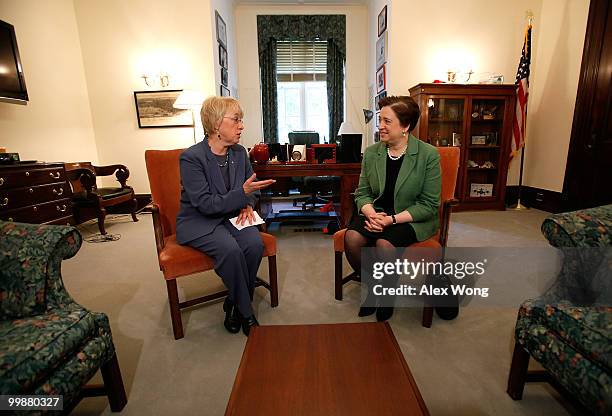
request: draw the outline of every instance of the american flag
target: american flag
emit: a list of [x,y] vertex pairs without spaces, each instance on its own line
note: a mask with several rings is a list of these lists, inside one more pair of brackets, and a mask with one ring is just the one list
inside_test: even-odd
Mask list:
[[531,34],[532,28],[530,24],[526,30],[524,43],[516,77],[517,93],[516,108],[513,120],[513,129],[511,147],[511,157],[515,156],[518,152],[525,144],[526,111],[527,107],[530,69],[531,53]]

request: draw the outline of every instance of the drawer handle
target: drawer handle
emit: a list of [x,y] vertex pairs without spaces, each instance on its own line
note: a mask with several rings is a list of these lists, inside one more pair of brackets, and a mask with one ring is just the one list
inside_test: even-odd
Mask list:
[[9,222],[13,222],[14,221],[12,217],[9,217],[8,220]]
[[9,199],[6,197],[5,197],[0,205],[0,206],[4,206],[3,207],[8,205]]
[[34,192],[33,188],[29,188],[29,193],[33,193]]
[[26,178],[27,177],[31,176],[30,175],[30,174],[27,170],[25,173]]
[[65,212],[67,209],[66,205],[64,204],[62,204],[61,208],[60,206],[56,206],[56,209],[61,212]]
[[2,186],[3,185],[5,181],[4,178],[0,177],[0,186]]
[[38,207],[36,206],[34,206],[33,209],[34,212],[37,212],[38,211]]
[[63,188],[59,188],[59,191],[54,188],[53,189],[53,193],[59,196],[63,195],[64,191]]
[[60,173],[58,172],[55,173],[51,172],[48,174],[54,179],[59,179],[60,177]]

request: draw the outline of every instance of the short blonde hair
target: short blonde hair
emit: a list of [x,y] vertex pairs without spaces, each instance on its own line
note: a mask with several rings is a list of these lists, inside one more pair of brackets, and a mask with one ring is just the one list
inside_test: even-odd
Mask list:
[[210,96],[203,103],[200,113],[201,118],[204,130],[207,135],[211,135],[216,131],[227,111],[231,109],[236,109],[241,119],[243,116],[243,112],[238,101],[231,97]]

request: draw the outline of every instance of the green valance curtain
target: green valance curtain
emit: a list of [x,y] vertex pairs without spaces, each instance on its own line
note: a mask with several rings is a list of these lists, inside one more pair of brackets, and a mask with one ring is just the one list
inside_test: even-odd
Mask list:
[[276,42],[281,40],[294,41],[305,41],[324,40],[328,41],[327,54],[327,91],[328,101],[329,133],[330,143],[334,143],[343,117],[344,101],[344,66],[346,58],[346,15],[257,15],[258,45],[262,99],[262,108],[264,137],[267,142],[278,142],[278,117],[276,80]]

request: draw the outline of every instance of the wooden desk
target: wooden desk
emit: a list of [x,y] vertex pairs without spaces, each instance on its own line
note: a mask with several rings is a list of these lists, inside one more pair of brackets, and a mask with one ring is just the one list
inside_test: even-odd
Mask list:
[[350,194],[355,190],[358,184],[361,167],[361,163],[341,163],[319,164],[271,163],[261,164],[253,163],[253,168],[259,179],[276,179],[285,177],[306,176],[340,176],[340,221],[343,226],[347,226],[351,216],[353,208],[353,200]]
[[387,322],[345,324],[260,326],[252,328],[242,358],[226,410],[226,415],[353,415],[429,415],[427,409],[391,329]]

